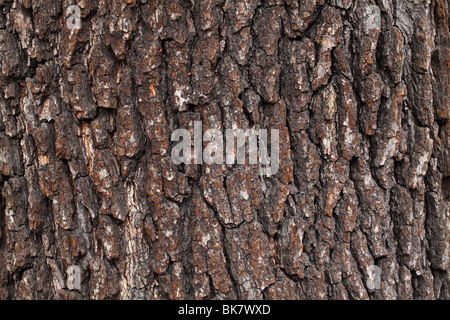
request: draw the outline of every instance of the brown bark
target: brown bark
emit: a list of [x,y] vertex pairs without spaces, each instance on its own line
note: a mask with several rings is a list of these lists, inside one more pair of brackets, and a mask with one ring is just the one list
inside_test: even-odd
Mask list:
[[[0,0],[0,299],[450,299],[449,246],[450,206],[449,5],[447,0],[195,0],[94,0],[90,1],[50,0]],[[195,120],[203,121],[203,128],[263,128],[280,130],[280,170],[272,177],[259,176],[256,165],[174,165],[171,158],[171,133],[178,128],[192,129]],[[73,264],[81,268],[81,290],[69,290],[66,269]],[[81,9],[81,29],[69,29],[67,7],[76,3]],[[381,289],[368,286],[369,268],[376,264],[381,270]]]

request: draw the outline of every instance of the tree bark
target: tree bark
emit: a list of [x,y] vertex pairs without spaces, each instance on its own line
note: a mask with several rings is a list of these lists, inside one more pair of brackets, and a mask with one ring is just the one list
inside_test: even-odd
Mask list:
[[[79,0],[0,0],[0,299],[450,299],[449,250],[450,207],[449,4],[447,0],[170,0]],[[194,134],[194,121],[202,121],[203,130],[235,128],[278,129],[280,135],[279,172],[272,176],[259,176],[258,165],[197,164],[175,165],[171,158],[173,130],[183,128]],[[68,266],[81,268],[81,284],[79,290],[68,285]],[[373,270],[380,270],[380,286],[370,285]],[[79,28],[72,28],[76,22],[70,4],[80,8]]]

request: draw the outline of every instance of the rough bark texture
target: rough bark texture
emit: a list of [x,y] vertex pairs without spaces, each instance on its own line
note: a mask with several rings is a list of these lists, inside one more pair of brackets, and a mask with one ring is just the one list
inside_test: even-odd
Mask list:
[[[0,299],[334,299],[450,299],[449,255],[450,143],[449,70],[449,5],[447,0],[170,0],[78,0],[0,0]],[[275,128],[281,130],[280,171],[273,177],[260,177],[256,165],[173,165],[171,158],[171,132],[179,127],[193,130],[193,121],[202,120],[204,128]],[[68,290],[66,269],[73,264],[82,269],[81,290]],[[73,3],[81,8],[81,29],[68,30],[66,10]],[[370,289],[367,283],[369,266],[381,267],[381,289]]]

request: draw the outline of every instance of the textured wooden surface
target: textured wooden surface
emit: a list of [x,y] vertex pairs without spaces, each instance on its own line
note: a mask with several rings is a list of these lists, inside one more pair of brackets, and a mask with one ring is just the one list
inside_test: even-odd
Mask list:
[[[120,0],[114,1],[0,0],[0,299],[450,299],[449,249],[450,204],[449,5],[447,0],[226,0]],[[193,121],[203,121],[203,128],[263,128],[280,130],[280,169],[274,177],[260,177],[256,165],[173,165],[171,134],[177,127],[193,131]],[[68,290],[66,269],[73,264],[81,268],[81,290]],[[74,3],[81,8],[81,29],[69,29],[67,8]],[[381,269],[381,288],[368,286],[369,269],[374,265]]]

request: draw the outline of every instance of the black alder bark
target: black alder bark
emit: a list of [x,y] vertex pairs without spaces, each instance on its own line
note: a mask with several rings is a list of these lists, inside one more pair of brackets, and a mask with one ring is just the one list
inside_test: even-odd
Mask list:
[[[449,251],[450,211],[449,1],[445,0],[119,0],[0,0],[0,299],[450,299]],[[273,176],[260,176],[257,164],[174,164],[171,154],[176,142],[170,140],[174,129],[187,129],[193,136],[195,121],[201,121],[203,130],[232,128],[280,130],[279,171]],[[70,265],[80,269],[80,287],[70,284]]]

